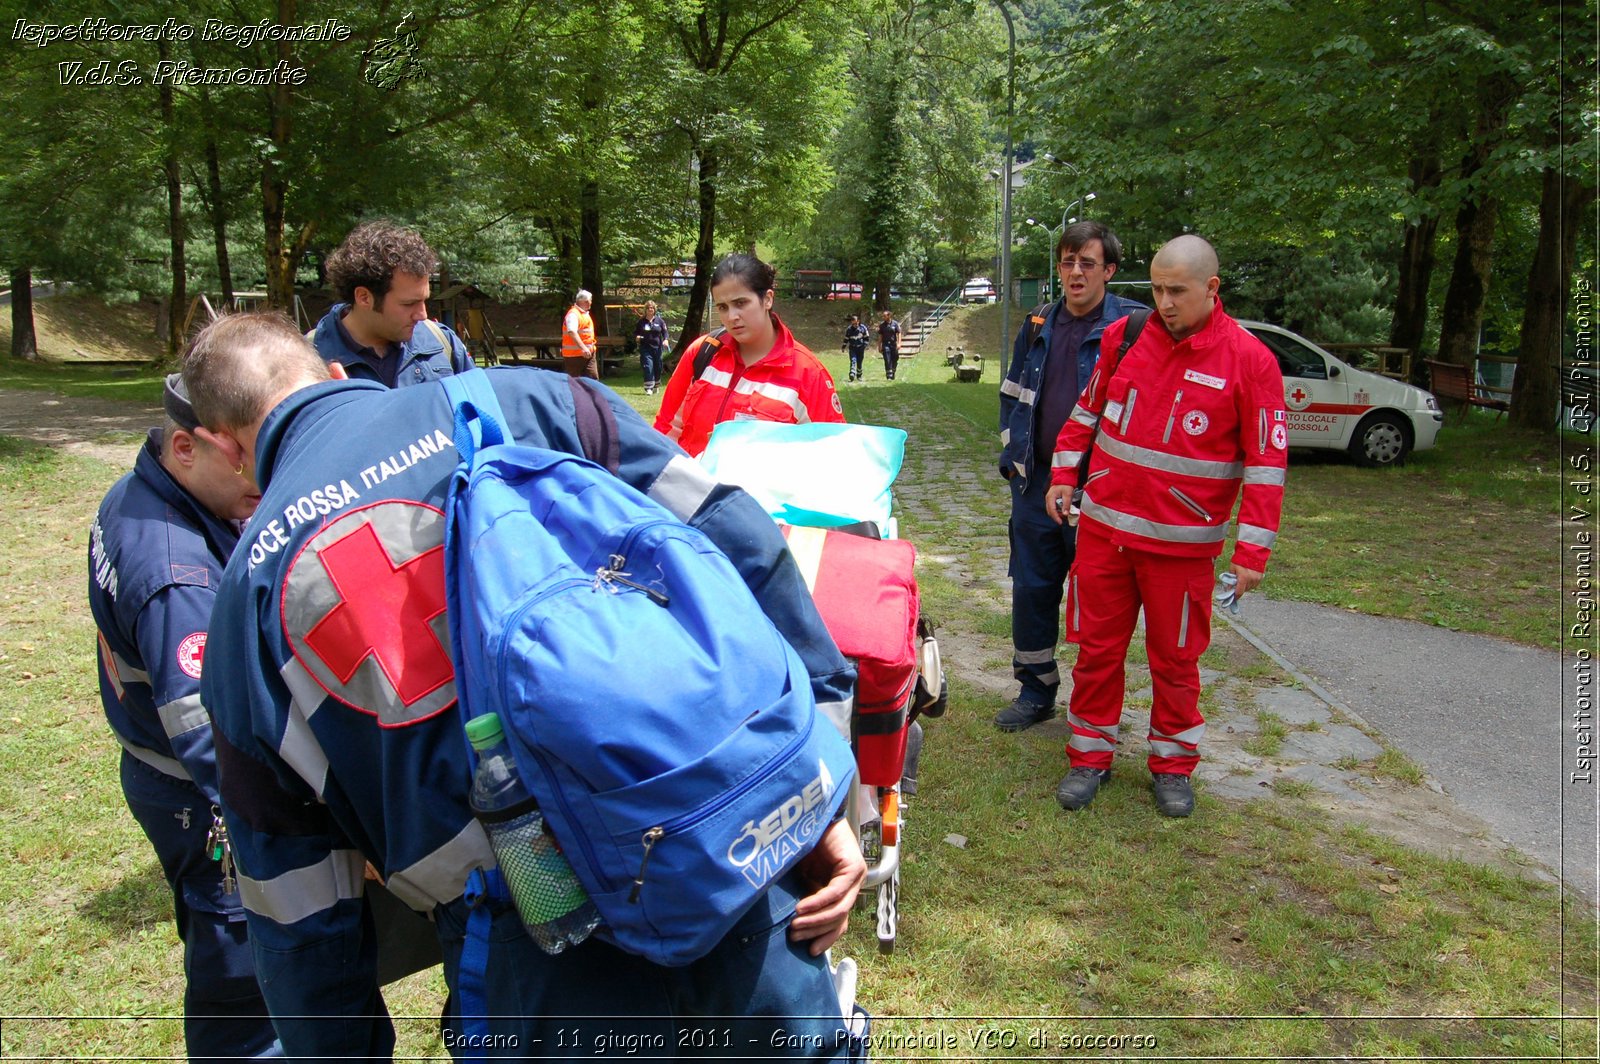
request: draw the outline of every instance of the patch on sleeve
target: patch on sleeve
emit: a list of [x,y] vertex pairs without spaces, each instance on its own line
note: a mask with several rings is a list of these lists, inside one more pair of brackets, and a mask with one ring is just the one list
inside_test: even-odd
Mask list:
[[207,639],[206,631],[191,633],[177,646],[176,657],[178,666],[185,675],[197,680],[201,677],[204,652]]
[[1273,447],[1279,450],[1286,450],[1287,445],[1286,432],[1285,426],[1280,423],[1272,425],[1271,434],[1271,442]]
[[831,401],[834,412],[842,415],[842,404],[837,391],[831,393]]

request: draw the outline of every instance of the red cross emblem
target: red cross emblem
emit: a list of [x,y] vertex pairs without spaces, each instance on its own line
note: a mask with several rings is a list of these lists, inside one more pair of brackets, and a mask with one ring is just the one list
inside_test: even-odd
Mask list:
[[283,624],[294,655],[324,691],[355,708],[375,714],[383,726],[400,726],[430,717],[454,703],[454,671],[448,648],[443,549],[444,514],[432,507],[408,501],[390,501],[356,509],[333,521],[307,543],[291,565],[284,583]]
[[1302,386],[1297,385],[1287,395],[1288,405],[1295,410],[1303,410],[1309,403],[1312,397]]

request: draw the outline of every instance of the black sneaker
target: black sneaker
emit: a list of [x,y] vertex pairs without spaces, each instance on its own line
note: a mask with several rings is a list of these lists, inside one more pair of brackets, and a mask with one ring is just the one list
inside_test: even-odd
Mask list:
[[1005,732],[1018,732],[1055,718],[1057,714],[1054,706],[1038,704],[1018,697],[992,720],[996,727]]
[[1109,780],[1111,774],[1109,769],[1097,769],[1085,766],[1079,766],[1071,769],[1058,786],[1055,798],[1064,810],[1076,810],[1084,808],[1091,802],[1100,786]]
[[1162,815],[1175,818],[1188,817],[1194,810],[1194,797],[1190,779],[1187,775],[1171,773],[1155,773],[1153,777],[1152,787],[1157,808]]

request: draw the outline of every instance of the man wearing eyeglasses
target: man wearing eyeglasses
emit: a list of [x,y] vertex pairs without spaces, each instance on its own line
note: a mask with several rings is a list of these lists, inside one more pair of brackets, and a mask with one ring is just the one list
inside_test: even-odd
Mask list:
[[1001,731],[1017,732],[1054,718],[1060,679],[1054,652],[1059,641],[1063,587],[1076,550],[1074,528],[1051,521],[1044,508],[1055,442],[1098,361],[1104,327],[1143,306],[1107,292],[1107,285],[1116,272],[1122,248],[1115,234],[1102,222],[1085,220],[1065,228],[1056,246],[1055,257],[1062,285],[1062,298],[1034,309],[1016,336],[1009,371],[1000,388],[1001,474],[1010,482],[1012,506],[1009,528],[1012,599],[1013,671],[1021,686],[1016,699],[993,719]]

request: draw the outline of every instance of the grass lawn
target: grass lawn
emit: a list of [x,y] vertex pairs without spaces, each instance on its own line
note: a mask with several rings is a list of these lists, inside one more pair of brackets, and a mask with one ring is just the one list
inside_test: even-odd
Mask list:
[[[843,951],[862,962],[862,998],[874,1013],[877,1059],[1016,1057],[1155,1059],[1595,1059],[1596,953],[1593,915],[1546,885],[1512,872],[1426,855],[1332,818],[1295,793],[1239,804],[1202,795],[1197,817],[1180,823],[1153,816],[1137,765],[1120,770],[1089,815],[1064,817],[1050,797],[1062,766],[1059,747],[1032,734],[998,735],[987,722],[1002,701],[970,676],[955,675],[950,713],[929,726],[919,795],[910,805],[900,938],[894,954],[879,955],[867,910],[854,922]],[[121,803],[114,744],[99,712],[84,586],[86,529],[100,496],[124,470],[90,457],[0,438],[0,557],[0,681],[10,693],[0,717],[0,943],[0,1058],[130,1058],[181,1055],[181,953],[154,855]],[[1299,457],[1291,467],[1288,518],[1267,587],[1273,592],[1541,643],[1557,622],[1554,452],[1491,423],[1470,421],[1403,469],[1377,473]],[[901,379],[844,389],[851,419],[899,424],[912,434],[907,476],[919,480],[916,512],[903,512],[904,531],[919,547],[927,606],[954,634],[1002,643],[1009,638],[1004,605],[972,579],[974,555],[1004,551],[1004,495],[997,489],[973,510],[942,501],[938,478],[986,475],[993,459],[997,363],[979,385],[956,385],[937,356],[903,361]],[[425,973],[388,994],[400,1028],[400,1055],[444,1057],[433,1020],[443,999],[442,979]],[[998,335],[997,307],[981,307],[953,319],[948,335]],[[1268,678],[1271,665],[1223,660],[1213,650],[1208,666]],[[635,366],[615,384],[645,411]],[[814,345],[841,380],[845,357],[819,339]],[[1525,545],[1551,542],[1550,558]]]

